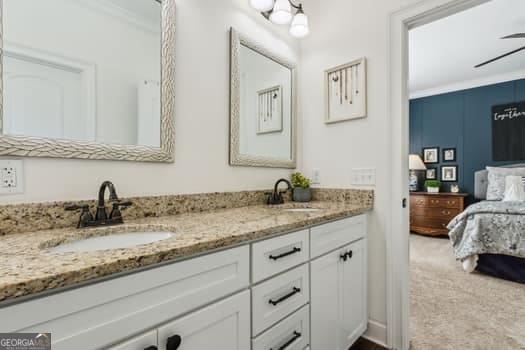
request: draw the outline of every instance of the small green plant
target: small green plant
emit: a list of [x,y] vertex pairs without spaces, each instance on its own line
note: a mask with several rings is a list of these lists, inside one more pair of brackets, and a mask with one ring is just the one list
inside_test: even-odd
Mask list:
[[438,187],[438,189],[441,185],[441,182],[438,180],[426,180],[424,184],[426,188],[427,187],[434,188]]
[[291,174],[291,182],[294,187],[309,188],[310,186],[310,179],[309,179],[304,176],[299,172],[298,172]]

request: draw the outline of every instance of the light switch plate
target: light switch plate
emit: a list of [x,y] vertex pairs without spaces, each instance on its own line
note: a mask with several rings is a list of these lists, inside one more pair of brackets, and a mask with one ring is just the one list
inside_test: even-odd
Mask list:
[[321,183],[321,178],[320,169],[316,168],[314,168],[312,172],[312,175],[311,184],[316,185],[322,184]]
[[352,185],[363,186],[375,186],[376,182],[376,169],[372,168],[354,168],[356,169],[352,169],[351,177],[351,181]]
[[0,159],[0,195],[19,194],[24,192],[24,176],[23,161],[16,159]]

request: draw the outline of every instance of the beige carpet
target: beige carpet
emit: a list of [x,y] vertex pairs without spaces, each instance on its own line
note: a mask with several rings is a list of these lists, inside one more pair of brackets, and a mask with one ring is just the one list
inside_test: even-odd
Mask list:
[[412,234],[410,240],[411,251],[410,262],[411,282],[410,305],[411,309],[410,326],[412,350],[443,349],[466,350],[500,350],[525,349],[525,285],[511,282],[475,273],[468,274],[462,270],[460,264],[454,260],[450,243],[447,239],[426,237]]

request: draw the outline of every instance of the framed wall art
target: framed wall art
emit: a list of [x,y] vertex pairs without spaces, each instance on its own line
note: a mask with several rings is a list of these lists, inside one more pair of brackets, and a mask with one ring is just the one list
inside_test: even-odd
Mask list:
[[367,81],[366,58],[363,57],[354,61],[326,70],[324,75],[325,89],[325,122],[326,124],[363,118],[367,117]]
[[439,163],[439,147],[429,147],[427,148],[423,148],[423,162],[427,164],[435,164]]

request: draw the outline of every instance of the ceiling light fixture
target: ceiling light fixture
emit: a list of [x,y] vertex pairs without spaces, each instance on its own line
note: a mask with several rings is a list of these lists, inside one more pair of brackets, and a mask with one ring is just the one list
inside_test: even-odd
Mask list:
[[[295,5],[291,0],[249,0],[252,7],[262,13],[262,15],[273,23],[281,25],[288,24],[291,22],[290,29],[290,34],[295,37],[302,38],[308,35],[310,31],[309,28],[308,18],[303,10],[302,4]],[[295,8],[295,14],[292,13]]]

